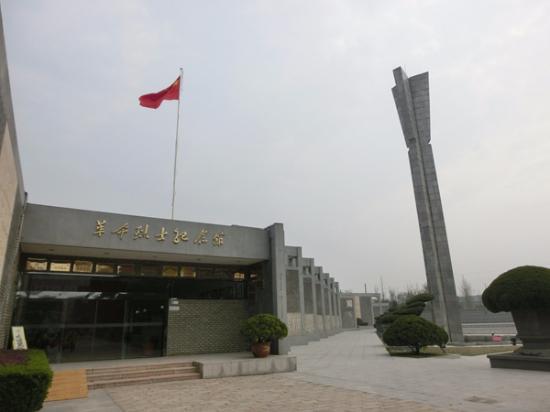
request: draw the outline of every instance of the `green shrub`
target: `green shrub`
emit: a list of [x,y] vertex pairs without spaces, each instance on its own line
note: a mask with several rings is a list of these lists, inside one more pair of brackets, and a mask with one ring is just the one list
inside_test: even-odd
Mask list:
[[274,339],[280,339],[286,337],[288,334],[288,329],[285,323],[283,322],[275,316],[270,314],[257,314],[244,321],[240,332],[253,343],[264,343],[269,342]]
[[492,312],[509,311],[523,309],[550,309],[550,269],[542,267],[532,266],[521,266],[510,270],[497,277],[485,290],[482,295],[482,301],[486,308]]
[[423,293],[414,295],[408,298],[405,304],[399,304],[394,303],[387,311],[375,318],[375,326],[377,335],[382,339],[385,331],[388,327],[391,324],[400,317],[411,315],[420,316],[424,310],[426,306],[425,302],[429,301],[433,299],[433,295],[426,293]]
[[6,366],[12,364],[22,364],[27,362],[28,356],[28,351],[24,350],[0,350],[0,366]]
[[376,322],[376,323],[385,324],[389,324],[395,321],[399,316],[393,313],[389,313],[387,312],[377,317]]
[[421,302],[418,303],[420,304],[416,304],[402,308],[394,312],[395,315],[415,315],[420,316],[420,315],[423,311],[425,307],[425,304]]
[[414,295],[410,297],[406,300],[406,305],[410,306],[411,305],[415,303],[420,302],[424,303],[433,300],[433,295],[429,293],[419,293],[421,294]]
[[381,340],[382,336],[385,330],[388,326],[390,324],[398,318],[398,316],[393,313],[387,312],[384,313],[376,317],[375,318],[374,326],[376,330],[376,333]]
[[443,347],[448,341],[448,335],[442,328],[416,315],[404,315],[397,318],[386,330],[383,335],[383,341],[386,345],[393,346],[408,346],[414,353],[419,354],[422,347],[430,345],[436,345]]
[[[5,355],[1,357],[5,362],[0,363],[0,406],[2,411],[19,412],[24,412],[37,411],[41,409],[51,383],[53,373],[50,368],[48,361],[43,351],[37,350],[31,350],[27,351],[3,351]],[[25,354],[22,361],[5,361],[8,358],[14,358],[7,352],[18,352],[13,356],[17,358],[23,354]]]

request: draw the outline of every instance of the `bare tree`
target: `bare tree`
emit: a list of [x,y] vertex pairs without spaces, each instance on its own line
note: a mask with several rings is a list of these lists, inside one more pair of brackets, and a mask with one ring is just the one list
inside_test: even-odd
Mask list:
[[472,309],[473,305],[472,292],[472,287],[470,283],[466,280],[464,276],[462,278],[461,287],[460,287],[464,301],[464,308],[467,309]]
[[385,296],[384,286],[383,279],[384,278],[380,277],[381,298],[381,301],[386,301]]
[[399,298],[398,294],[396,290],[390,287],[388,292],[389,294],[390,307],[394,307],[398,305],[399,303]]

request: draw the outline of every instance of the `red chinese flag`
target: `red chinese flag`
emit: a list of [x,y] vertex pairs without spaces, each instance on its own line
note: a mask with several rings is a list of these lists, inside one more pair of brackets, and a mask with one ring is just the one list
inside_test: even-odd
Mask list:
[[159,92],[155,93],[146,94],[139,97],[139,101],[141,106],[149,108],[157,109],[161,104],[165,100],[179,100],[180,90],[180,77],[178,77],[170,86],[163,90]]

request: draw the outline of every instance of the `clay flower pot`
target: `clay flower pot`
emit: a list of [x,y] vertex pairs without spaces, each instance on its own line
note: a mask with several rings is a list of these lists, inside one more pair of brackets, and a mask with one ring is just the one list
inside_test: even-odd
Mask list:
[[251,350],[255,358],[264,358],[268,356],[269,356],[271,347],[270,346],[270,342],[264,342],[266,343],[258,342],[253,344],[252,343]]

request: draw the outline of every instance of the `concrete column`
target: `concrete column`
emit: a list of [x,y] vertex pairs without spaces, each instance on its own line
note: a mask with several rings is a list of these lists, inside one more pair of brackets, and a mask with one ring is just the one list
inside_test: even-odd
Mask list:
[[[269,264],[270,274],[270,282],[269,283],[271,295],[272,313],[284,322],[287,323],[286,280],[286,257],[284,241],[284,230],[282,224],[276,223],[266,229],[268,231],[270,243],[270,260]],[[272,352],[279,354],[287,354],[289,349],[284,340],[272,343]]]
[[318,329],[321,336],[324,336],[325,326],[324,321],[324,317],[323,284],[323,267],[316,267],[316,275],[315,279],[316,281],[316,289],[315,287],[317,305],[321,311],[317,315],[321,317],[318,319],[316,319]]
[[304,263],[302,255],[302,249],[298,247],[298,262],[299,266],[298,275],[299,299],[300,316],[301,326],[301,335],[306,335],[305,328],[305,309],[304,286]]
[[328,305],[328,314],[329,316],[333,316],[333,311],[331,295],[332,293],[331,284],[331,280],[330,278],[326,280],[328,281],[327,288],[327,297]]
[[339,283],[335,282],[336,302],[338,328],[341,329],[342,325],[341,305],[340,293],[339,288]]
[[334,315],[334,327],[335,329],[339,329],[338,316],[338,312],[337,295],[335,290],[333,290],[332,297],[334,312],[333,317]]
[[434,297],[432,304],[433,320],[448,331],[451,341],[458,342],[463,341],[462,326],[451,261],[442,207],[431,144],[429,87],[428,72],[408,78],[400,66],[393,71],[396,85],[392,90],[408,150],[422,244],[428,286]]
[[328,320],[327,318],[329,309],[326,300],[327,293],[326,282],[325,283],[326,278],[326,274],[325,274],[321,272],[321,279],[320,283],[322,310],[322,319],[324,336],[328,336],[328,328],[327,326]]
[[314,272],[313,272],[311,285],[312,289],[313,310],[314,316],[314,323],[316,331],[316,332],[320,332],[321,329],[318,324],[317,317],[318,316],[317,309],[317,302],[319,298],[317,295],[316,286],[318,284],[316,268],[314,266]]
[[327,321],[327,328],[330,333],[333,329],[333,308],[331,296],[332,292],[331,287],[331,278],[328,278],[327,281],[328,282],[326,290],[327,294],[327,298],[326,301],[328,302]]

